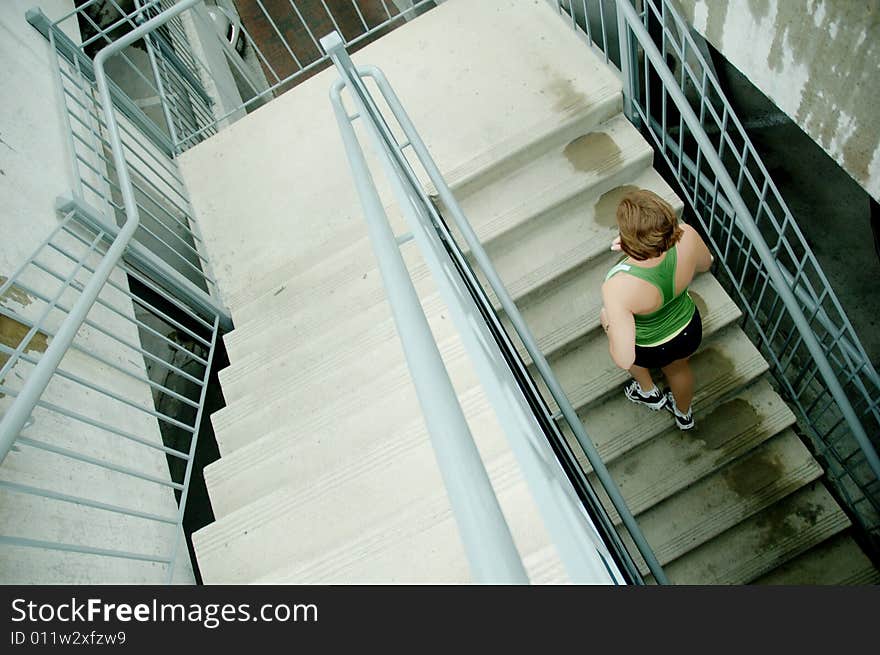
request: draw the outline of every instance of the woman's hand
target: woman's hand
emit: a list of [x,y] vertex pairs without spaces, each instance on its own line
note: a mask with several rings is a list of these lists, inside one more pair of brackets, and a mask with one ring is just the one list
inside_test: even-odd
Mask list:
[[600,319],[600,323],[604,331],[607,333],[609,328],[609,322],[607,317],[607,313],[604,305],[601,309],[599,319]]
[[620,240],[621,242],[621,237],[618,235],[612,242],[610,248],[610,250],[615,251],[620,251],[622,250]]

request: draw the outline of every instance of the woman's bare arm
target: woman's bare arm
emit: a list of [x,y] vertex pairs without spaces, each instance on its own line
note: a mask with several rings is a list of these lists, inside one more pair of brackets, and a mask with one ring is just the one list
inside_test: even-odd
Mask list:
[[600,321],[609,338],[609,350],[614,363],[622,369],[627,370],[633,366],[635,359],[635,324],[633,314],[620,299],[619,288],[616,293],[610,279],[602,285],[602,294],[604,306],[600,313]]

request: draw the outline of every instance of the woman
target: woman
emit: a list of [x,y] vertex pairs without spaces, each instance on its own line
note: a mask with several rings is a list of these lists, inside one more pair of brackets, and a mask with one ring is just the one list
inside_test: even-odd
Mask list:
[[[695,274],[710,269],[713,258],[699,234],[689,225],[679,223],[670,205],[651,191],[641,190],[626,194],[616,210],[619,235],[612,244],[612,250],[622,250],[627,256],[609,271],[602,286],[603,307],[600,314],[600,321],[608,336],[610,352],[615,364],[629,372],[633,378],[625,387],[625,394],[629,400],[657,411],[665,406],[674,416],[678,429],[687,430],[694,427],[691,405],[693,395],[694,381],[688,358],[697,350],[702,338],[701,316],[687,290]],[[656,386],[649,371],[653,368],[662,370],[671,390],[665,395]]]

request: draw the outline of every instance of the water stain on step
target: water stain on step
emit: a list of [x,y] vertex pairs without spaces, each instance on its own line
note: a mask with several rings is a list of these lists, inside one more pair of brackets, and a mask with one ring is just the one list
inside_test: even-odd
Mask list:
[[704,442],[707,449],[717,450],[721,448],[733,438],[738,437],[746,430],[758,424],[759,416],[751,404],[742,398],[735,398],[719,405],[703,418],[699,420],[692,434]]
[[639,187],[632,185],[622,185],[608,191],[601,195],[595,205],[594,210],[594,221],[599,225],[610,228],[617,226],[616,217],[617,207],[624,196],[629,193],[639,190]]
[[[548,91],[555,96],[554,110],[561,112],[576,106],[587,106],[587,99],[584,94],[576,90],[572,83],[572,80],[558,77],[546,87]],[[544,70],[548,70],[545,65]]]
[[765,510],[761,513],[755,524],[762,530],[760,543],[756,550],[760,551],[769,548],[782,541],[795,537],[799,529],[793,520],[789,508],[786,504],[777,504]]
[[703,380],[712,379],[721,379],[732,376],[735,370],[735,365],[734,361],[724,353],[714,347],[711,346],[697,352],[693,359],[693,363],[696,377]]
[[624,475],[629,476],[634,475],[637,470],[639,466],[639,461],[637,458],[633,458],[623,466],[623,471]]
[[811,503],[806,506],[800,507],[796,510],[795,514],[811,527],[814,527],[817,523],[823,512],[823,508],[819,505]]
[[621,152],[615,141],[605,132],[598,131],[586,134],[574,139],[564,148],[563,153],[575,170],[587,173],[593,173],[604,167],[613,166],[619,164],[621,160]]
[[768,487],[782,475],[783,465],[778,455],[772,455],[766,452],[762,452],[738,463],[724,473],[724,478],[729,488],[742,498],[749,497]]

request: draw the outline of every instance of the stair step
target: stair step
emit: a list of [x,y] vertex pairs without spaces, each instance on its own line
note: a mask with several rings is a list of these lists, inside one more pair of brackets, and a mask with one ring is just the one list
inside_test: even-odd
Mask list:
[[250,279],[246,285],[231,292],[228,297],[227,303],[236,324],[243,324],[259,314],[259,310],[251,306],[290,291],[288,283],[324,265],[331,259],[336,259],[341,263],[343,259],[343,253],[348,253],[351,260],[358,261],[356,254],[369,244],[366,225],[360,216],[354,216],[347,225],[338,229],[330,241],[319,245],[297,257],[291,259],[280,266],[263,274],[256,279]]
[[[668,411],[669,428],[659,436],[620,457],[608,469],[620,489],[631,512],[636,516],[748,452],[794,423],[795,417],[783,400],[774,392],[766,380],[760,380],[718,405],[704,417],[698,417],[694,429],[684,432],[676,428]],[[617,523],[620,519],[592,472],[590,477],[600,497],[609,509],[609,516]],[[632,410],[646,413],[651,410],[636,408]]]
[[[694,411],[698,421],[702,413],[707,412],[721,399],[768,371],[768,364],[740,328],[731,327],[705,342],[691,360],[696,382]],[[578,408],[578,415],[604,462],[608,465],[669,427],[673,421],[667,411],[652,412],[633,405],[623,394],[621,389],[615,389],[612,393],[593,404]],[[589,464],[567,425],[563,424],[563,432],[583,466],[588,470]]]
[[[230,452],[233,443],[241,444],[243,439],[252,440],[270,431],[267,427],[277,425],[279,420],[296,420],[298,416],[307,417],[316,413],[322,416],[343,405],[351,411],[351,398],[360,398],[362,406],[372,398],[395,390],[408,383],[408,371],[397,344],[393,343],[386,348],[377,348],[353,360],[344,351],[338,360],[331,357],[326,363],[318,361],[314,366],[324,377],[309,376],[306,371],[280,374],[275,385],[265,392],[230,398],[229,404],[211,416],[221,452]],[[598,397],[627,378],[627,374],[612,363],[604,337],[594,330],[596,337],[554,362],[554,370],[574,405],[578,406]],[[739,311],[711,277],[703,275],[693,284],[695,297],[704,310],[704,335],[708,335],[739,316]],[[457,361],[465,356],[464,349],[459,345],[446,345],[449,350],[449,360],[459,367],[464,365]],[[554,336],[557,342],[579,335],[574,329],[555,331]],[[338,366],[339,360],[357,365],[360,375],[346,367]],[[549,342],[538,333],[539,344]],[[371,382],[368,388],[361,388],[365,381]],[[389,353],[397,354],[397,358],[391,359]],[[590,371],[593,375],[585,376],[583,371]],[[594,366],[587,366],[582,362],[591,362]],[[573,294],[575,289],[572,284],[569,288]],[[384,371],[376,376],[375,370]]]
[[[364,383],[376,376],[375,371],[390,367],[396,362],[403,361],[403,353],[394,318],[388,315],[390,309],[382,306],[383,320],[368,324],[369,317],[360,313],[362,327],[355,327],[350,321],[329,327],[325,334],[312,337],[304,341],[293,341],[290,346],[270,350],[254,351],[218,373],[227,405],[247,396],[255,387],[272,388],[280,385],[311,384],[317,379],[327,380],[334,375],[346,383],[339,391],[359,382]],[[447,340],[454,332],[454,327],[444,303],[436,293],[422,299],[422,306],[437,341]]]
[[[821,468],[795,433],[788,429],[768,440],[746,455],[722,467],[688,488],[638,514],[638,523],[661,565],[666,565],[804,486],[822,476]],[[627,531],[620,529],[621,536],[635,558],[643,574],[649,571],[635,548]]]
[[775,585],[880,585],[880,571],[864,553],[852,536],[846,531],[827,540],[754,581],[753,584]]
[[[366,517],[360,521],[356,512],[346,516],[352,523],[344,523],[336,512],[332,519],[315,504],[316,498],[307,503],[301,492],[293,493],[283,489],[261,499],[194,533],[192,542],[199,553],[200,570],[206,583],[284,582],[296,580],[299,584],[324,583],[467,582],[470,576],[448,500],[442,486],[435,487],[430,495],[410,499],[387,479],[379,475],[364,478],[364,484],[404,498],[402,507],[377,520]],[[513,455],[509,452],[487,463],[487,470],[520,552],[526,554],[545,548],[549,540]],[[349,496],[346,506],[356,500]]]
[[[339,379],[305,381],[306,384],[283,384],[262,394],[253,393],[234,402],[211,415],[218,447],[223,456],[269,433],[279,426],[286,426],[290,434],[327,430],[332,423],[345,424],[349,430],[360,424],[362,429],[381,430],[394,425],[407,424],[420,415],[421,411],[405,360],[401,357],[399,361],[382,363],[382,368],[367,385],[355,384],[341,392],[334,385]],[[476,376],[459,338],[455,335],[439,345],[440,352],[459,393],[476,385]]]
[[[240,524],[252,529],[278,530],[277,523],[293,534],[310,534],[309,540],[328,546],[351,539],[368,526],[380,524],[399,514],[406,514],[411,507],[443,490],[443,482],[437,467],[433,448],[425,430],[419,426],[414,430],[400,431],[372,446],[368,444],[356,450],[344,441],[335,443],[335,448],[344,451],[338,458],[320,472],[315,469],[315,462],[303,462],[295,466],[301,470],[308,467],[303,478],[287,476],[289,482],[272,492],[245,504],[236,498],[237,509],[218,517],[215,529],[223,531],[225,525],[230,531]],[[469,416],[470,422],[479,428],[480,450],[485,462],[492,462],[506,453],[506,439],[490,411],[477,417]],[[319,517],[336,516],[334,520],[322,525]],[[346,507],[346,512],[339,514],[338,507]],[[303,532],[303,526],[311,526],[308,532]]]
[[[539,126],[537,134],[542,130],[552,130],[544,140],[536,140],[536,131],[516,137],[513,143],[503,144],[492,150],[494,156],[508,148],[515,149],[509,156],[496,160],[484,170],[477,168],[486,157],[479,157],[453,172],[447,181],[459,195],[466,188],[476,191],[486,181],[511,166],[521,166],[523,154],[534,155],[536,143],[545,148],[554,148],[554,152],[544,158],[536,167],[543,168],[549,160],[554,166],[548,179],[553,180],[564,145],[569,140],[598,129],[596,138],[605,141],[620,140],[620,147],[611,144],[611,149],[620,150],[608,161],[608,178],[595,176],[586,183],[579,183],[577,190],[590,189],[592,183],[603,181],[612,185],[617,176],[626,175],[632,166],[643,167],[650,164],[650,149],[634,128],[622,117],[613,113],[620,103],[620,94],[607,94],[590,106],[575,105],[572,110],[580,113],[572,114],[569,121]],[[306,264],[294,263],[274,271],[260,283],[260,290],[253,292],[247,302],[240,292],[236,297],[234,319],[239,328],[259,319],[264,326],[268,317],[289,314],[293,303],[302,303],[313,296],[317,288],[335,288],[363,273],[363,263],[368,263],[371,270],[375,268],[369,239],[362,237],[339,252],[329,251],[323,258],[311,254]],[[469,217],[481,240],[487,243],[497,234],[502,234],[513,221],[529,220],[532,209],[520,217],[495,217],[491,226],[483,227],[478,219]],[[406,231],[405,223],[399,210],[394,205],[384,208],[396,233]],[[525,168],[533,170],[535,162],[527,162]],[[554,198],[545,192],[543,197]]]
[[464,213],[482,241],[493,240],[561,203],[578,195],[591,192],[598,195],[633,178],[650,164],[653,152],[649,144],[621,113],[573,138],[567,143],[561,143],[498,178],[489,175],[455,191],[456,198]]
[[[308,326],[326,326],[333,316],[346,315],[337,308],[346,304],[350,316],[384,301],[384,292],[369,243],[362,240],[303,272],[297,277],[280,284],[271,292],[239,309],[235,317],[237,328],[223,340],[232,362],[261,347],[307,337],[303,332],[302,315],[304,306],[309,308]],[[584,202],[600,210],[600,220],[608,221],[608,207],[620,193],[622,182],[631,180],[634,170],[641,170],[650,164],[650,149],[635,129],[621,116],[604,126],[608,134],[623,142],[620,156],[613,157],[608,174],[601,177],[578,178],[573,189],[559,186],[543,190],[537,201],[533,198],[504,215],[493,213],[489,219],[475,211],[465,211],[481,242],[485,245],[529,222],[547,208],[566,200]],[[533,271],[525,276],[522,289],[514,288],[512,292],[517,295],[529,292],[538,284],[545,271]],[[554,152],[549,171],[541,173],[553,181],[560,160],[567,160],[563,153]],[[429,273],[424,264],[409,263],[417,286]],[[656,175],[645,175],[644,183],[670,194]],[[270,333],[255,343],[249,338],[264,331]],[[417,262],[417,252],[407,255],[407,262]],[[541,161],[529,168],[536,166],[543,171],[549,162]],[[292,322],[298,329],[292,334],[287,322]],[[333,303],[326,303],[326,296],[334,294]],[[555,269],[552,265],[546,273],[552,275]],[[578,253],[572,253],[568,259],[579,257]],[[389,210],[389,215],[400,213]],[[587,250],[584,260],[591,255]]]
[[[322,334],[338,324],[350,324],[353,332],[367,321],[375,321],[390,315],[383,284],[372,250],[366,241],[359,252],[348,252],[339,260],[335,258],[297,278],[278,287],[277,293],[254,307],[257,312],[253,318],[246,322],[236,321],[236,329],[224,336],[224,341],[230,360],[233,364],[251,352],[276,348],[281,344],[296,344]],[[429,272],[416,247],[403,247],[401,253],[420,296],[429,295],[432,285]],[[360,317],[369,311],[371,316]]]
[[[361,215],[352,218],[352,227],[345,229],[346,239],[341,243],[333,240],[316,248],[315,252],[309,252],[304,264],[292,263],[275,270],[270,275],[275,282],[258,293],[254,292],[248,302],[238,307],[232,316],[237,327],[244,327],[254,320],[263,319],[268,315],[282,315],[299,311],[328,292],[336,292],[347,284],[356,284],[366,273],[378,275],[378,269],[365,221]],[[393,233],[400,235],[409,230],[406,220],[398,206],[392,203],[383,207]],[[419,257],[413,252],[410,256],[415,261]]]
[[[307,489],[316,481],[342,467],[352,468],[360,465],[361,459],[374,452],[397,452],[427,441],[428,435],[420,413],[415,420],[401,427],[376,431],[350,428],[344,420],[339,423],[329,423],[325,429],[293,433],[290,429],[277,430],[222,457],[205,468],[204,475],[215,517],[221,518],[241,507],[282,487],[297,485]],[[473,434],[482,435],[494,419],[487,398],[478,387],[461,395],[460,402]],[[329,444],[340,444],[334,448]]]
[[[622,112],[622,95],[618,86],[604,86],[596,89],[592,98],[573,98],[571,102],[560,108],[560,113],[532,124],[444,173],[447,184],[456,196],[466,197],[475,193],[488,184],[502,179],[510,172],[527,165],[532,159],[569,142],[611,119]],[[428,183],[428,190],[435,195],[436,189]]]
[[[539,289],[549,280],[555,280],[600,256],[608,253],[610,243],[617,233],[616,220],[616,207],[623,195],[633,189],[650,189],[668,201],[679,213],[683,206],[673,191],[653,168],[647,168],[634,178],[630,177],[624,183],[604,191],[605,185],[567,200],[535,216],[489,243],[485,250],[512,298],[523,300]],[[484,284],[494,302],[495,298],[489,286]]]
[[665,571],[672,584],[746,584],[767,573],[851,525],[849,520],[820,481],[815,481],[726,531],[712,540],[667,565]]
[[[313,358],[302,361],[302,371],[295,359],[278,358],[277,367],[288,369],[275,375],[263,370],[260,381],[270,389],[262,394],[251,393],[245,396],[231,392],[228,406],[211,416],[219,441],[227,439],[223,433],[251,413],[251,418],[241,427],[249,432],[278,406],[283,404],[288,410],[286,417],[294,410],[304,414],[314,411],[329,398],[345,398],[364,381],[376,377],[372,371],[390,369],[383,377],[396,372],[396,380],[401,377],[404,364],[396,341],[390,341],[388,346],[366,350],[359,356],[352,344],[322,362],[319,350],[312,350]],[[581,298],[599,298],[598,285],[579,278],[523,308],[524,315],[539,324],[531,327],[540,346],[547,352],[559,350],[588,331],[593,322],[583,319],[586,309],[571,306]],[[614,365],[607,352],[607,344],[603,335],[593,328],[593,338],[554,362],[554,370],[576,406],[599,396],[612,386],[626,379],[627,374]],[[704,318],[704,334],[708,336],[725,324],[739,317],[740,312],[710,275],[701,275],[693,284],[693,294]],[[558,327],[547,316],[552,316],[548,299],[564,310],[565,317],[575,316],[579,319],[566,324],[556,311]],[[441,313],[439,325],[450,331],[452,327]],[[377,329],[379,335],[390,334],[390,324]],[[349,365],[357,367],[361,374],[349,373]],[[584,272],[584,277],[600,269],[594,267]],[[592,312],[598,325],[598,307]],[[315,377],[311,371],[319,371],[324,377]],[[584,376],[585,369],[591,371],[593,376]],[[252,382],[257,371],[250,369]],[[541,329],[549,330],[549,335],[541,334]],[[400,383],[394,382],[391,388],[397,388]],[[463,355],[463,349],[457,349],[456,353]],[[542,317],[540,322],[534,319],[536,315]],[[589,367],[584,365],[585,361],[594,364]],[[438,312],[436,303],[430,306]],[[268,425],[278,425],[273,420]],[[268,432],[264,427],[261,434]]]

